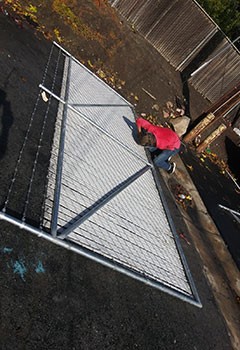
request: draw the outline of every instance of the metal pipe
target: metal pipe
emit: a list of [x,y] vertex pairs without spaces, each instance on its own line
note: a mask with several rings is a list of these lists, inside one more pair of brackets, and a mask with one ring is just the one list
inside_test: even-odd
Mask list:
[[119,263],[111,260],[80,246],[78,246],[71,242],[59,239],[39,229],[35,228],[28,224],[22,222],[18,219],[12,217],[6,213],[0,212],[0,219],[4,220],[14,225],[19,227],[20,229],[24,229],[36,235],[71,251],[81,255],[90,259],[107,267],[111,268],[116,271],[142,282],[148,285],[166,293],[172,296],[177,297],[182,300],[200,308],[203,306],[199,300],[195,300],[192,296],[188,296],[182,292],[171,289],[159,282],[147,278],[143,275],[123,266]]
[[52,221],[51,230],[52,235],[56,237],[57,233],[57,225],[59,208],[60,198],[60,192],[62,176],[62,170],[64,151],[65,138],[66,126],[67,110],[67,106],[69,95],[69,89],[71,70],[71,58],[70,56],[69,61],[66,85],[65,97],[65,101],[62,121],[59,150],[57,164],[57,168],[56,183],[54,192],[53,213]]
[[190,285],[190,287],[195,298],[199,304],[199,307],[202,307],[202,305],[194,282],[185,256],[180,241],[179,237],[176,231],[176,229],[167,203],[160,181],[159,171],[158,173],[155,167],[154,169],[154,166],[152,170],[154,179],[155,180],[157,189],[158,189],[159,195],[163,204],[163,207],[165,211],[170,226],[174,237],[174,239],[180,258],[185,269],[185,272]]
[[[63,229],[63,231],[58,237],[62,239],[66,238],[72,231],[80,225],[86,220],[100,209],[119,193],[121,192],[132,183],[147,171],[151,168],[149,166],[145,166],[145,167],[141,169],[119,185],[117,186],[108,193],[103,196],[100,200],[95,203],[89,208],[85,211],[87,211],[85,215],[81,216],[81,217],[71,224],[65,229]],[[73,218],[70,222],[75,220]],[[77,217],[81,215],[80,213]]]
[[[110,138],[111,139],[113,140],[122,147],[139,159],[144,163],[152,167],[152,164],[148,162],[146,162],[146,160],[133,151],[127,146],[123,143],[114,137],[101,127],[97,124],[91,120],[82,113],[80,112],[69,104],[68,103],[68,108],[70,109],[81,117],[86,121],[95,127]],[[46,92],[62,103],[65,104],[67,103],[63,100],[63,99],[58,96],[41,84],[40,83],[39,87]],[[134,108],[130,106],[128,106],[131,108]]]
[[[228,115],[233,109],[237,107],[237,106],[240,102],[240,99],[239,100],[239,101],[236,101],[234,105],[233,103],[233,106],[224,113],[222,117],[224,117],[222,118],[226,117],[226,115]],[[223,104],[222,105],[222,106],[217,109],[217,110],[223,107],[225,103]],[[240,97],[240,91],[238,92],[239,96]],[[227,102],[229,102],[228,100]]]
[[[82,67],[84,67],[84,69],[96,79],[100,81],[100,82],[105,84],[101,78],[96,75],[73,56],[66,50],[57,43],[54,41],[53,40],[53,44],[59,48],[61,50],[68,56],[72,58],[72,60],[76,62],[76,63]],[[120,97],[123,101],[125,101],[128,106],[133,107],[133,105],[122,96],[116,91],[108,85],[106,85],[110,90],[114,91],[114,93]]]
[[227,207],[220,204],[218,206],[221,208],[226,210],[239,216],[240,216],[240,212],[238,212]]
[[71,104],[69,102],[69,106],[76,107],[125,107],[129,108],[129,105],[123,104],[79,104],[75,103]]
[[[216,108],[212,113],[215,113],[219,111],[219,109],[220,109],[224,106],[226,105],[224,104],[230,103],[228,102],[235,98],[235,96],[238,96],[236,95],[240,94],[240,90],[239,90],[233,95],[229,96],[228,96],[226,100]],[[239,89],[240,86],[240,84],[237,88]],[[220,100],[224,99],[225,96],[222,96],[224,97]],[[219,105],[219,102],[218,103]]]
[[227,173],[231,180],[232,180],[239,190],[240,190],[240,187],[237,182],[233,177],[229,171],[227,169],[226,171]]

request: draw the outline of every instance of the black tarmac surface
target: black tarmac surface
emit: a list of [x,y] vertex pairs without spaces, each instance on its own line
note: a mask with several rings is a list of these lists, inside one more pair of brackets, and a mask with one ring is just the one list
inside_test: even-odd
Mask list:
[[[203,265],[193,244],[183,241],[183,247],[203,305],[202,309],[197,308],[77,255],[49,243],[11,225],[1,221],[0,240],[0,350],[32,350],[109,349],[134,349],[223,350],[232,349],[226,326],[203,272]],[[1,40],[0,57],[1,67],[0,74],[1,104],[0,108],[1,126],[1,157],[0,161],[1,201],[5,198],[28,125],[38,92],[38,85],[41,81],[51,43],[37,37],[30,31],[18,27],[4,15],[0,13],[0,36]],[[187,231],[176,206],[171,205],[178,231]],[[41,166],[47,165],[47,159],[43,159]],[[37,193],[41,198],[41,189]]]
[[[233,181],[227,173],[222,173],[222,169],[218,166],[210,161],[210,159],[198,156],[189,150],[182,155],[182,158],[187,168],[191,167],[190,174],[209,213],[213,219],[233,258],[239,270],[240,268],[240,242],[239,240],[240,224],[229,211],[222,209],[219,205],[223,206],[237,212],[240,212],[240,192],[238,183]],[[234,164],[237,164],[237,158],[235,158]]]

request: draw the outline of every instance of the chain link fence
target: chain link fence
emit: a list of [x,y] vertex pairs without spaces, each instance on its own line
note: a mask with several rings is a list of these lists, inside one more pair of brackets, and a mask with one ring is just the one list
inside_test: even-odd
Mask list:
[[[112,268],[197,306],[202,307],[192,278],[159,183],[142,147],[135,141],[136,137],[135,116],[133,106],[57,44],[54,42],[50,55],[39,94],[13,177],[12,184],[9,189],[0,218],[8,221],[37,235]],[[23,172],[19,171],[25,151],[29,152],[28,146],[33,154],[28,178],[24,177],[26,184],[21,192],[27,192],[22,198],[21,211],[14,215],[11,204],[17,200],[10,201],[18,194],[17,178],[23,181]],[[41,119],[42,126],[38,134],[38,141],[32,141],[30,137],[35,121]],[[41,157],[47,157],[44,173]],[[45,138],[51,125],[52,138]]]

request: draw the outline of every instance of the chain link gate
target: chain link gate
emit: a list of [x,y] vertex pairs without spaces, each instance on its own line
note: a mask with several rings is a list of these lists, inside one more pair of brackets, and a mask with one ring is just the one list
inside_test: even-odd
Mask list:
[[[20,153],[10,187],[0,214],[0,218],[16,225],[50,241],[87,257],[199,307],[202,306],[177,235],[158,180],[155,175],[156,171],[148,161],[144,149],[135,142],[135,116],[133,106],[56,43],[53,43],[38,97]],[[12,215],[11,198],[17,191],[17,180],[24,154],[28,144],[33,147],[30,138],[34,123],[42,114],[42,127],[38,134],[38,141],[34,143],[36,152],[33,160],[21,216]],[[39,199],[39,192],[34,192],[35,182],[43,177],[41,205],[33,204]],[[49,156],[46,176],[42,176],[41,157],[45,156],[46,148]],[[53,137],[47,149],[45,134],[51,125],[53,129]],[[37,213],[41,213],[39,223],[36,218]]]

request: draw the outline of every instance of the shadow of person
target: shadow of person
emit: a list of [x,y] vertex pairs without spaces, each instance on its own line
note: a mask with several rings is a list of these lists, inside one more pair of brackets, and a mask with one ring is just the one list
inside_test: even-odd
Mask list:
[[229,168],[234,175],[236,176],[238,184],[239,182],[240,184],[240,169],[239,165],[240,153],[240,147],[236,146],[230,139],[231,138],[226,137],[225,142],[226,150],[228,158],[228,164]]
[[0,159],[2,159],[6,153],[8,140],[9,132],[10,129],[13,123],[13,115],[11,110],[11,106],[10,102],[6,99],[7,96],[5,91],[1,89],[0,90],[0,113],[1,121],[0,142]]
[[129,119],[124,116],[123,117],[123,118],[126,123],[132,132],[132,136],[134,140],[137,144],[139,144],[139,140],[137,127],[135,122],[130,121]]

